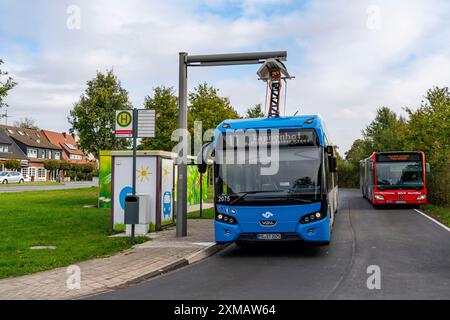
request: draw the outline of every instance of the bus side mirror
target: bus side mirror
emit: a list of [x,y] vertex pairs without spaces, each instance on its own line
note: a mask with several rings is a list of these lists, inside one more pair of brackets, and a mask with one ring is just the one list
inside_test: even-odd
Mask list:
[[197,156],[195,163],[197,164],[198,169],[199,173],[205,173],[207,169],[207,164],[212,162],[213,144],[211,143],[206,143],[206,144],[202,146],[201,150]]
[[333,173],[338,172],[337,167],[337,158],[335,157],[330,157],[328,158],[329,164],[329,171]]
[[425,164],[426,173],[430,173],[430,164],[428,163]]
[[334,155],[334,150],[333,146],[326,146],[325,149],[327,154],[329,154],[332,158]]
[[204,174],[206,172],[207,168],[207,164],[205,163],[200,163],[202,164],[197,164],[198,172],[202,174]]

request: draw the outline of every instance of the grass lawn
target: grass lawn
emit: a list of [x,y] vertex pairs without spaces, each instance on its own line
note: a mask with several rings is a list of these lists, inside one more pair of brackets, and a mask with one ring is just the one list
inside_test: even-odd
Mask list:
[[427,204],[422,207],[423,210],[438,220],[442,223],[450,227],[450,208],[438,206],[430,204]]
[[202,217],[200,217],[200,211],[196,211],[188,213],[188,219],[214,219],[214,215],[215,215],[214,211],[214,207],[206,209],[204,209],[202,211]]
[[[35,191],[1,194],[0,215],[0,278],[22,275],[35,272],[69,265],[80,261],[113,254],[130,247],[130,237],[109,237],[109,209],[83,208],[84,205],[94,205],[97,201],[97,188],[88,188],[67,190]],[[56,246],[56,250],[30,250],[30,246]],[[146,240],[142,237],[137,239],[138,243]]]
[[26,182],[22,184],[14,183],[15,184],[10,183],[6,184],[0,184],[0,187],[9,187],[22,186],[20,187],[29,186],[48,186],[59,185],[63,185],[62,183],[56,182],[52,182],[48,181],[50,182]]

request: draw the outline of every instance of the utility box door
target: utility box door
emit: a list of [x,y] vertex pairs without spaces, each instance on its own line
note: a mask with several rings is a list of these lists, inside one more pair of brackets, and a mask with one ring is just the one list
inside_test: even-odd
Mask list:
[[173,208],[174,200],[173,202],[174,180],[174,161],[171,159],[166,159],[162,158],[161,161],[161,193],[160,191],[161,198],[161,224],[164,225],[173,223]]
[[[125,197],[132,193],[132,156],[113,156],[113,168],[114,172],[113,176],[114,194],[113,210],[114,216],[114,224],[124,224],[124,213]],[[156,224],[156,194],[157,176],[156,167],[157,161],[156,156],[149,156],[147,157],[137,157],[136,162],[136,194],[148,194],[148,200],[147,205],[150,218],[148,223]]]

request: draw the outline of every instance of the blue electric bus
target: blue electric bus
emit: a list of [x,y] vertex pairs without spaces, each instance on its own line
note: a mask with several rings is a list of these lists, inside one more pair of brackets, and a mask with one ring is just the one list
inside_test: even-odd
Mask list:
[[[330,143],[322,118],[317,115],[304,116],[274,117],[253,119],[225,120],[216,128],[213,142],[203,147],[202,152],[203,161],[199,166],[200,171],[206,171],[205,154],[209,153],[213,165],[215,200],[215,239],[217,243],[227,243],[234,242],[238,244],[260,241],[283,241],[298,240],[321,245],[329,245],[335,213],[337,209],[337,167],[334,147]],[[265,161],[256,161],[255,156],[263,157]],[[236,143],[240,136],[242,144]],[[271,163],[267,159],[274,155]],[[235,161],[240,157],[246,161]]]

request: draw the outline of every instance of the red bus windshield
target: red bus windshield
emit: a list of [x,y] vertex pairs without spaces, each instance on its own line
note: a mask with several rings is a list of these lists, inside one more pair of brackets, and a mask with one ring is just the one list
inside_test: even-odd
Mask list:
[[423,177],[422,162],[419,154],[392,154],[386,155],[382,154],[377,156],[376,170],[377,182],[377,187],[380,189],[414,189],[419,190],[423,188]]

